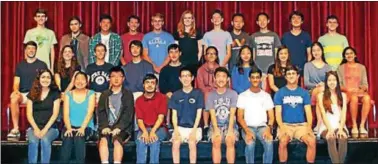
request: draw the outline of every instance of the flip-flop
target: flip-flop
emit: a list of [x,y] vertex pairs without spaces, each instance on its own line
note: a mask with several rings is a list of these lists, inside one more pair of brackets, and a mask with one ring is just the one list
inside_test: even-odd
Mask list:
[[360,128],[360,134],[368,134],[368,131],[364,128]]
[[359,131],[358,128],[352,128],[351,134],[354,135],[358,135]]

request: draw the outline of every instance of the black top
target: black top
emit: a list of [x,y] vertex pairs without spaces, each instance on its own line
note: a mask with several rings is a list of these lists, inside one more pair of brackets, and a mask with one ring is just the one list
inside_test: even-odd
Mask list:
[[159,88],[161,93],[165,94],[169,92],[173,92],[172,93],[182,88],[182,85],[179,79],[179,74],[180,70],[185,66],[181,65],[176,67],[173,67],[169,65],[166,66],[162,68],[159,78]]
[[202,39],[202,32],[201,34],[200,30],[196,29],[196,33],[195,36],[189,36],[185,31],[184,36],[185,37],[180,37],[178,32],[176,31],[173,35],[176,41],[177,40],[178,41],[180,49],[181,49],[182,53],[180,60],[184,65],[187,65],[198,64],[198,40]]
[[46,69],[48,69],[46,64],[42,61],[37,59],[32,63],[28,63],[26,60],[22,60],[16,67],[16,69],[15,76],[20,77],[20,82],[19,91],[24,93],[25,92],[29,92],[29,91],[32,86],[34,80],[37,75],[39,70]]
[[[285,76],[285,67],[282,67],[280,68],[282,76],[274,76],[273,70],[275,66],[275,64],[273,64],[269,66],[268,70],[268,74],[272,74],[274,77],[274,83],[279,89],[285,86],[286,86],[286,80],[284,74]],[[274,92],[273,90],[272,93]]]
[[[61,92],[64,92],[68,86],[71,81],[72,77],[72,76],[61,77],[63,76],[61,75],[60,74],[61,82]],[[74,71],[74,72],[79,71],[81,70],[81,66],[79,65],[77,65]],[[65,74],[68,75],[69,75],[69,70],[70,66],[69,68],[64,68]],[[57,72],[56,70],[55,72]]]
[[96,63],[93,63],[88,65],[86,70],[86,74],[90,76],[90,89],[95,91],[96,92],[101,92],[108,89],[109,87],[109,72],[113,65],[109,63],[105,63],[102,65],[96,65]]
[[[32,108],[33,112],[33,117],[35,122],[40,130],[42,130],[48,122],[50,119],[53,113],[54,101],[60,98],[60,92],[57,90],[50,90],[48,94],[44,100],[40,101],[34,101],[33,104]],[[30,99],[30,93],[26,96]],[[54,127],[56,126],[55,123],[50,127]]]

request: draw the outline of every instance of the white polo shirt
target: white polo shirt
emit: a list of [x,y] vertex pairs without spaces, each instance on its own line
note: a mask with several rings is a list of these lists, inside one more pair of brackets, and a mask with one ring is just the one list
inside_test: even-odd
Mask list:
[[247,90],[243,92],[239,95],[237,103],[237,107],[240,108],[244,109],[244,118],[246,122],[247,126],[252,127],[265,126],[267,123],[267,111],[274,108],[274,104],[270,95],[270,94],[266,93],[265,91],[261,90],[257,93],[254,93],[248,89]]

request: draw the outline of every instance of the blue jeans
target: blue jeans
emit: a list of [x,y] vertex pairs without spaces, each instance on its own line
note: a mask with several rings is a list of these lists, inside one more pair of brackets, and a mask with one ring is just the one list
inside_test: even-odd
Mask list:
[[27,131],[28,137],[28,143],[29,141],[28,148],[28,162],[31,163],[37,163],[38,159],[38,147],[40,142],[41,144],[41,163],[48,163],[50,162],[51,150],[51,143],[58,137],[59,133],[59,131],[55,128],[50,128],[43,138],[41,139],[37,138],[34,134],[34,130],[31,128],[30,127]]
[[[86,138],[93,133],[93,130],[90,128],[86,128],[85,131],[85,136],[80,137],[75,135],[78,133],[76,131],[72,133],[73,135],[73,137],[65,137],[64,134],[65,133],[67,129],[65,127],[62,132],[62,139],[61,154],[60,161],[63,163],[70,163],[71,156],[72,150],[75,154],[74,164],[75,163],[85,163],[86,149]],[[78,129],[78,127],[74,127],[72,128]]]
[[[263,139],[263,134],[265,131],[267,127],[249,127],[249,128],[254,134],[257,139],[262,143],[264,148],[263,159],[263,163],[272,163],[273,157],[273,140],[269,141]],[[255,148],[256,144],[256,140],[254,140],[251,144],[247,144],[246,142],[245,153],[246,163],[254,163]],[[244,130],[243,129],[242,136],[245,141],[246,134]]]
[[[147,155],[148,147],[150,147],[150,159],[149,163],[159,163],[160,147],[161,141],[162,141],[167,137],[167,133],[165,129],[165,128],[160,127],[156,132],[156,134],[158,138],[158,140],[153,143],[147,144],[140,140],[140,136],[142,135],[142,131],[140,131],[138,132],[138,136],[136,142],[136,147],[137,159],[136,163],[146,163],[147,159]],[[151,128],[147,128],[147,131],[150,132]]]

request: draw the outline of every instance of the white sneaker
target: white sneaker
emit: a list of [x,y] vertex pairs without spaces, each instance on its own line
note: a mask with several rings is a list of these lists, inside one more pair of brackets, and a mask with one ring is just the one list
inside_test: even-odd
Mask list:
[[20,133],[18,129],[12,129],[8,135],[7,134],[7,138],[19,138],[20,137]]

